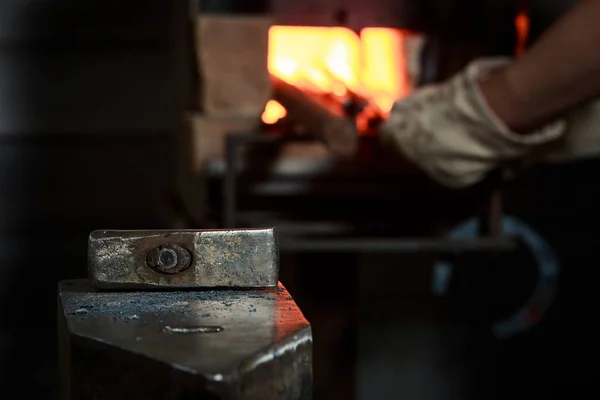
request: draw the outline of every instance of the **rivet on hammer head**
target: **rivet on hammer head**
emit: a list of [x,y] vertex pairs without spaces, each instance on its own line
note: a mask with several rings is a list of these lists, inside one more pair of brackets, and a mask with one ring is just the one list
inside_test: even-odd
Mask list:
[[167,248],[162,248],[158,252],[156,263],[157,267],[167,269],[171,269],[177,266],[178,259],[177,254],[173,249]]
[[149,267],[159,272],[169,274],[175,274],[181,272],[186,269],[191,265],[191,256],[189,252],[181,246],[174,244],[167,244],[155,248],[148,252],[147,258],[146,260]]

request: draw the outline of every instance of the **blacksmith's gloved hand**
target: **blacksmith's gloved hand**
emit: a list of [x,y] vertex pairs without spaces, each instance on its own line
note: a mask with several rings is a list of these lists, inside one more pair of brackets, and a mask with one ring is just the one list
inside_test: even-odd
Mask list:
[[566,120],[559,120],[528,134],[521,134],[511,131],[489,108],[480,90],[478,82],[493,70],[506,64],[511,61],[507,59],[485,59],[472,62],[460,73],[446,82],[416,90],[413,94],[395,104],[388,119],[381,125],[380,134],[383,143],[397,150],[434,180],[443,185],[452,188],[466,187],[482,181],[490,171],[506,163],[538,154],[543,149],[562,138],[565,134],[567,125]]

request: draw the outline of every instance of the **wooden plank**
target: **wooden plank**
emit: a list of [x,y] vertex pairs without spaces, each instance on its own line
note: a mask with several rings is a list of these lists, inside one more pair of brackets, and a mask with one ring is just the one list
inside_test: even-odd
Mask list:
[[267,66],[268,42],[268,30],[272,23],[270,16],[244,16],[202,15],[196,19],[196,51],[201,82],[201,103],[204,114],[212,116],[236,115],[260,116],[271,94],[271,86]]

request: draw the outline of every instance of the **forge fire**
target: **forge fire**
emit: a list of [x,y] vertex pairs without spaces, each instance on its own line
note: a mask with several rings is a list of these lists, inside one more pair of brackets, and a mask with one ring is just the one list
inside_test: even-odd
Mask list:
[[[376,27],[363,29],[358,33],[346,28],[338,27],[272,26],[269,30],[268,69],[270,74],[308,93],[327,97],[342,104],[348,96],[357,95],[367,100],[370,105],[376,109],[375,113],[384,116],[389,112],[394,101],[409,94],[410,86],[406,71],[406,60],[404,48],[404,41],[406,34],[403,30]],[[262,116],[263,123],[273,124],[286,115],[286,109],[274,100],[269,100]],[[364,131],[360,114],[356,120],[358,131]],[[368,113],[362,116],[368,118]]]

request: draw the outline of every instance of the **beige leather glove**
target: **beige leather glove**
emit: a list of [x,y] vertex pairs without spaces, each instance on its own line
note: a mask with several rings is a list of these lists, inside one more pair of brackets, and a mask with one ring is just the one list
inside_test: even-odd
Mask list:
[[566,129],[566,122],[561,120],[544,127],[538,131],[525,135],[520,135],[511,131],[489,109],[476,81],[490,71],[509,62],[507,59],[486,59],[473,62],[462,72],[445,83],[425,87],[395,104],[388,119],[381,125],[380,136],[384,143],[394,147],[436,181],[443,185],[453,188],[467,187],[484,179],[488,172],[506,163],[537,154],[542,148],[554,143],[559,147],[558,141],[564,136]]
[[566,132],[562,137],[543,146],[536,150],[532,157],[533,161],[552,163],[556,163],[567,162],[580,159],[596,157],[600,156],[600,100],[597,100],[568,114],[565,118],[567,127]]

